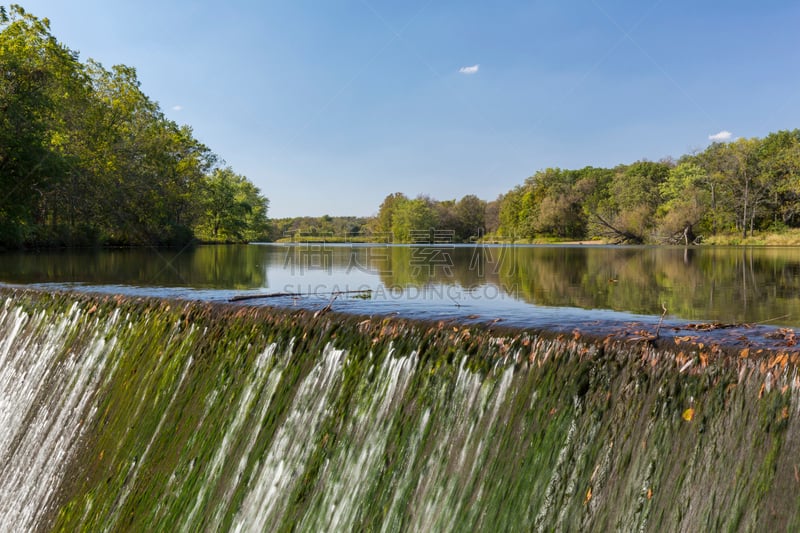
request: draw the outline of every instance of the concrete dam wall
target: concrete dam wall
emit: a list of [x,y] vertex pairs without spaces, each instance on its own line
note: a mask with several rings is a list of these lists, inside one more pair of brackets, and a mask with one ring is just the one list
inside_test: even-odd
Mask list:
[[659,344],[467,325],[362,317],[192,302],[0,289],[0,530],[113,531],[345,531],[778,530],[800,530],[800,421],[796,353],[753,349],[727,351],[701,343]]

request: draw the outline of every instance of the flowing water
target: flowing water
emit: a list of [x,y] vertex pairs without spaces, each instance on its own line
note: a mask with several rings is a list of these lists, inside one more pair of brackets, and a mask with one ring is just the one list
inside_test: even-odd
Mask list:
[[0,289],[0,530],[314,531],[609,530],[796,530],[800,525],[798,352],[729,350],[697,343],[661,348],[651,342],[560,336],[447,322],[426,322],[181,301]]

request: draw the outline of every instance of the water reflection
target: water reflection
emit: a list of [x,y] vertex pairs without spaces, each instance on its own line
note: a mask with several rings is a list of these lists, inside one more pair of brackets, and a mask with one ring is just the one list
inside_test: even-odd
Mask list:
[[560,246],[505,247],[501,246],[391,246],[303,244],[295,245],[206,246],[180,252],[160,250],[117,250],[90,252],[58,252],[0,255],[0,281],[15,283],[59,282],[146,287],[181,287],[230,291],[250,290],[313,293],[346,289],[372,288],[376,300],[382,294],[397,306],[409,305],[423,293],[428,300],[415,303],[422,314],[438,302],[458,302],[460,294],[473,295],[479,306],[495,310],[511,301],[538,306],[612,310],[657,316],[665,304],[670,315],[689,320],[717,320],[725,322],[763,322],[795,326],[800,325],[800,248],[699,248]]
[[263,250],[249,246],[211,246],[182,250],[156,249],[119,249],[92,251],[59,251],[0,254],[0,280],[13,283],[43,283],[48,282],[102,284],[123,284],[137,286],[177,286],[182,287],[244,289],[266,286],[268,282]]

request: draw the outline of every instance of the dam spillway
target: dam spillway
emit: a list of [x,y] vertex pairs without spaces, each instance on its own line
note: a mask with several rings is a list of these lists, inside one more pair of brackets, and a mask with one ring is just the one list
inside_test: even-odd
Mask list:
[[789,351],[720,350],[698,343],[672,346],[444,322],[428,322],[170,300],[1,289],[0,303],[0,530],[338,531],[569,530],[796,530],[800,522],[800,453],[797,354]]

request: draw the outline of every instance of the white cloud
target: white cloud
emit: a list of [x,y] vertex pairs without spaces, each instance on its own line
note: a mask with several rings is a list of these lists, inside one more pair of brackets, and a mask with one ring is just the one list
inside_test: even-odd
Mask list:
[[732,136],[731,132],[727,131],[728,130],[724,130],[712,135],[707,138],[713,142],[718,142],[730,140]]
[[182,110],[183,110],[183,106],[179,105],[176,105],[172,107],[172,110],[178,112]]
[[476,65],[462,67],[459,69],[459,73],[465,74],[469,75],[477,73],[479,69],[479,64],[474,64]]

